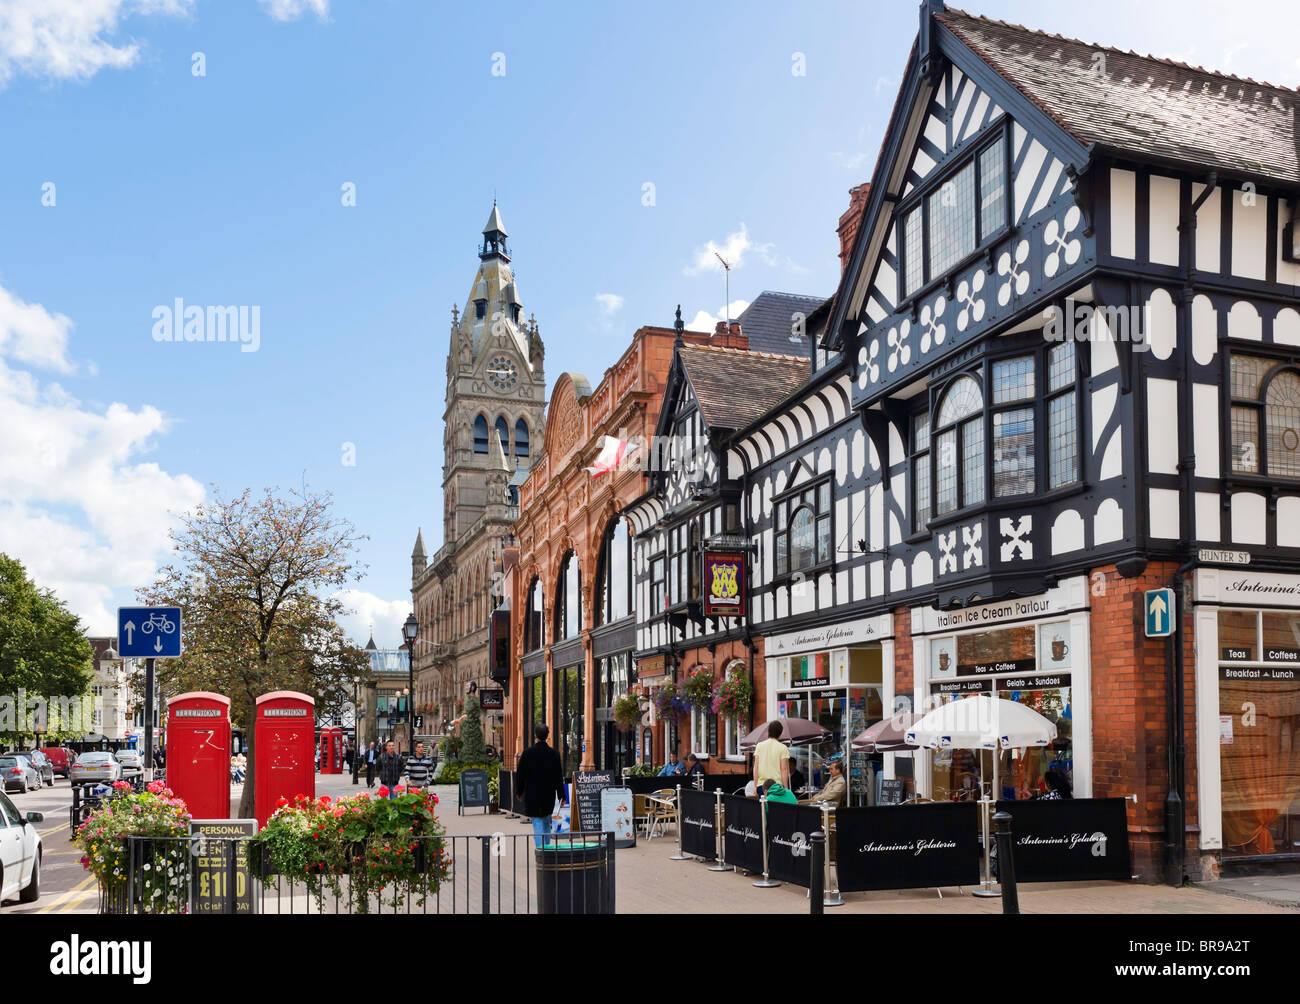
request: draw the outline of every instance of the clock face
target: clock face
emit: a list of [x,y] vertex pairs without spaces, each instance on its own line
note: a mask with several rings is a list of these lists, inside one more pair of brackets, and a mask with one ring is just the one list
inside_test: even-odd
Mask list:
[[490,382],[498,391],[507,391],[514,386],[517,375],[516,367],[512,360],[503,356],[499,356],[492,359],[487,368],[486,372]]

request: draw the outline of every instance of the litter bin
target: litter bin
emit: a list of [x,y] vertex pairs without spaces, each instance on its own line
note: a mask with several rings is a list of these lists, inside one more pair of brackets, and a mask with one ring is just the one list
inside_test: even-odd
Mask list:
[[547,915],[568,914],[600,914],[613,913],[613,893],[612,854],[609,843],[595,835],[587,836],[554,835],[546,837],[544,845],[535,849],[539,914]]

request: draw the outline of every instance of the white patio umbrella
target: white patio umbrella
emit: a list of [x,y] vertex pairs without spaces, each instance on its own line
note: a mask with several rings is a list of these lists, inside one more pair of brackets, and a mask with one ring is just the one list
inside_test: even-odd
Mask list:
[[922,716],[906,732],[906,743],[930,749],[1007,749],[1046,746],[1058,736],[1055,724],[1029,707],[1013,701],[982,695],[972,695],[949,703]]

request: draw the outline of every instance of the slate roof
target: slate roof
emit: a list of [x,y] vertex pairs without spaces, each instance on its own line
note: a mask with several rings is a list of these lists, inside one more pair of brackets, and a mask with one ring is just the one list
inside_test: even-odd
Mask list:
[[[1172,60],[1151,57],[1037,31],[949,8],[936,15],[958,38],[1081,143],[1129,151],[1145,157],[1196,164],[1230,173],[1300,184],[1300,91],[1208,70]],[[1095,72],[1096,54],[1104,54],[1104,73]]]
[[737,318],[742,332],[748,339],[751,350],[779,355],[809,357],[809,344],[806,336],[797,340],[791,340],[793,314],[800,313],[808,318],[827,298],[769,291],[763,291]]
[[678,348],[679,357],[699,403],[704,420],[710,429],[736,430],[746,427],[773,409],[808,380],[810,376],[808,358],[720,347],[688,344]]

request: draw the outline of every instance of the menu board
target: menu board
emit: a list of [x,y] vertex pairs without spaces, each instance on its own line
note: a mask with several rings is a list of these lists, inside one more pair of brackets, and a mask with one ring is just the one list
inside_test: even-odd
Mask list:
[[[867,805],[866,795],[870,776],[869,758],[867,752],[853,751],[850,747],[849,760],[849,791],[846,805]],[[867,727],[865,695],[850,696],[848,719],[846,727],[846,737],[850,742]]]
[[573,804],[576,825],[575,830],[579,832],[602,832],[606,829],[602,823],[602,790],[613,786],[616,780],[616,772],[611,769],[575,773],[573,784]]
[[613,832],[616,848],[633,847],[636,843],[635,827],[633,814],[634,796],[631,788],[621,787],[604,787],[600,791],[601,824],[599,828],[602,832]]
[[880,805],[898,805],[902,803],[904,792],[904,781],[900,779],[881,779]]
[[460,771],[459,779],[459,791],[458,814],[461,814],[464,808],[481,806],[486,808],[489,804],[488,793],[488,771],[480,768],[471,768]]

